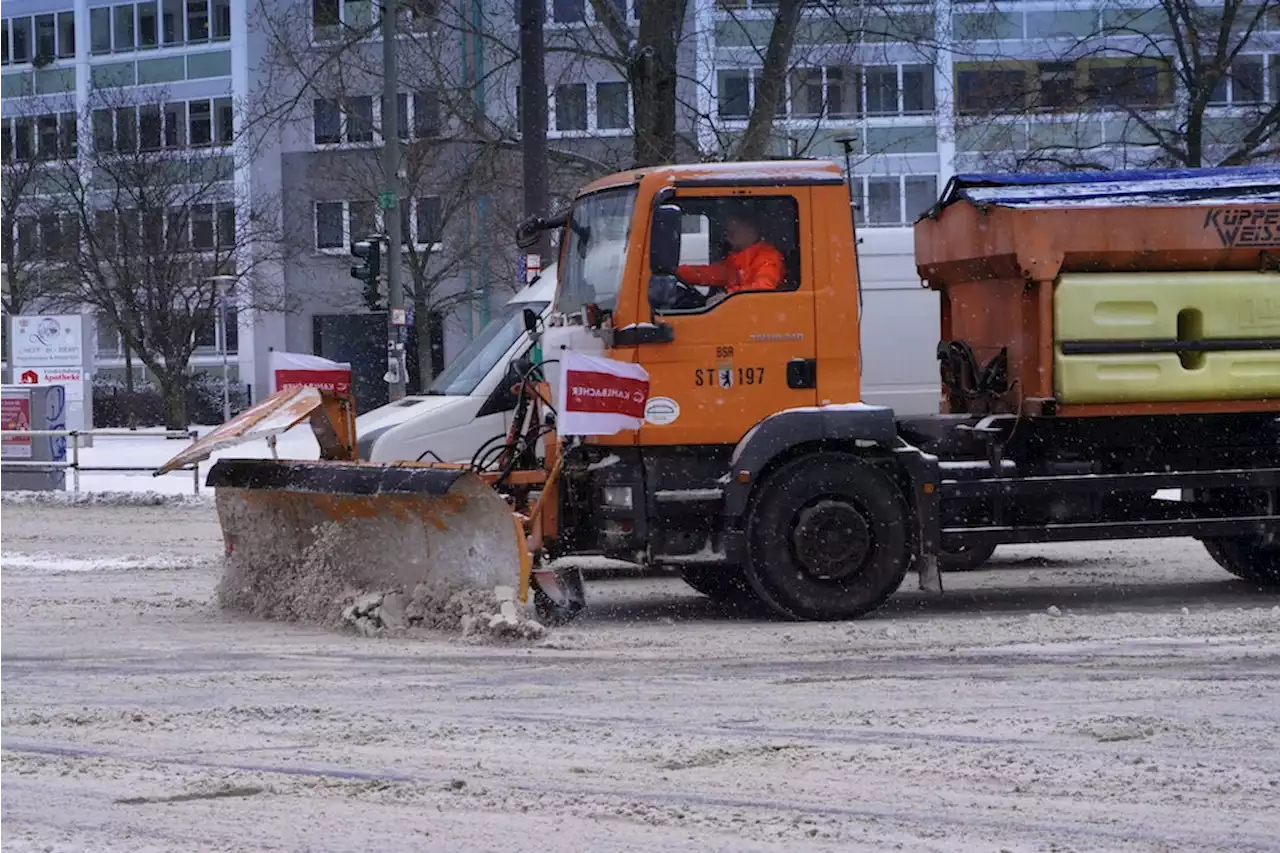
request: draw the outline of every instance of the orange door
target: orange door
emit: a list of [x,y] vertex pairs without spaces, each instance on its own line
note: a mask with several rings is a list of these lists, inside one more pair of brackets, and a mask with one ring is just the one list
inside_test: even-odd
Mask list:
[[639,434],[640,445],[735,444],[756,422],[779,410],[817,405],[817,390],[810,371],[816,367],[815,300],[812,272],[814,265],[805,217],[808,210],[809,190],[804,187],[770,187],[747,193],[710,189],[681,191],[675,199],[685,212],[688,226],[682,240],[682,264],[714,262],[724,257],[722,209],[750,209],[763,238],[776,247],[786,259],[786,277],[778,291],[738,291],[701,310],[663,313],[660,319],[672,327],[673,341],[638,345],[636,358],[650,374],[650,396],[646,422]]

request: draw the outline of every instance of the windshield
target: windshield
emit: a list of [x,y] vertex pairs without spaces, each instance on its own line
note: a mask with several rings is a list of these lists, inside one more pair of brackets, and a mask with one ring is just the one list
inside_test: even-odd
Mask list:
[[623,275],[632,216],[638,190],[634,187],[596,193],[581,199],[573,209],[567,230],[568,243],[564,253],[556,302],[557,312],[575,313],[591,302],[606,310],[614,311]]
[[526,307],[540,314],[547,308],[548,302],[517,302],[505,304],[497,316],[492,319],[463,351],[433,382],[427,392],[432,395],[455,396],[469,396],[485,377],[503,358],[525,331],[523,312]]

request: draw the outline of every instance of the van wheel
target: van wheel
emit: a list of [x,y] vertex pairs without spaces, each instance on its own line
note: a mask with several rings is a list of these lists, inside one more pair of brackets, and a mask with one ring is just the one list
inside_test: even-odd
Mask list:
[[681,576],[687,585],[696,591],[714,600],[729,603],[744,603],[754,601],[756,597],[741,568],[736,566],[715,566],[713,567],[686,567],[681,570]]
[[749,559],[744,574],[759,598],[784,617],[803,620],[838,620],[854,618],[877,608],[900,586],[909,563],[905,502],[896,484],[887,474],[855,456],[841,453],[822,453],[792,461],[767,477],[753,506],[748,527]]
[[958,549],[944,551],[939,554],[939,568],[944,571],[970,571],[978,569],[987,562],[994,553],[996,545],[984,545],[980,546],[962,546]]
[[1232,537],[1202,540],[1206,550],[1215,561],[1230,573],[1240,578],[1262,586],[1280,585],[1280,545],[1265,545],[1251,537]]

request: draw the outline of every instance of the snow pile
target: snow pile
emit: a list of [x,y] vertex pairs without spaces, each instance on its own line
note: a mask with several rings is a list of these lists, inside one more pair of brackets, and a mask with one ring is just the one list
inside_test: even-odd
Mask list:
[[200,495],[188,494],[171,494],[154,491],[119,491],[113,490],[72,493],[63,491],[19,491],[0,492],[0,503],[27,505],[82,505],[131,507],[154,506],[212,506],[212,492]]
[[541,638],[547,633],[542,623],[521,616],[514,589],[503,585],[492,590],[458,589],[448,592],[420,584],[408,595],[400,591],[364,594],[343,610],[342,621],[366,636],[376,636],[418,628],[452,631],[459,631],[467,638],[519,639],[532,640]]
[[288,543],[278,540],[269,558],[252,562],[234,550],[226,558],[225,571],[217,592],[221,607],[275,620],[314,623],[329,627],[349,626],[369,636],[419,629],[454,631],[469,637],[538,639],[546,632],[542,625],[523,616],[512,587],[476,588],[453,582],[417,583],[413,588],[370,582],[365,571],[369,555],[360,553],[361,544],[339,523],[319,525],[311,531],[312,539],[299,554],[287,551]]

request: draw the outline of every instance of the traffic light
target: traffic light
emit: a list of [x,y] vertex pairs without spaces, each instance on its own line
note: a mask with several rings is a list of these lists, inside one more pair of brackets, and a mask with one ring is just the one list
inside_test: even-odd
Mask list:
[[381,261],[381,244],[377,240],[352,243],[350,252],[353,257],[360,259],[361,263],[351,265],[350,272],[353,277],[364,282],[363,294],[367,307],[372,311],[381,310],[381,296],[379,290],[379,284]]

